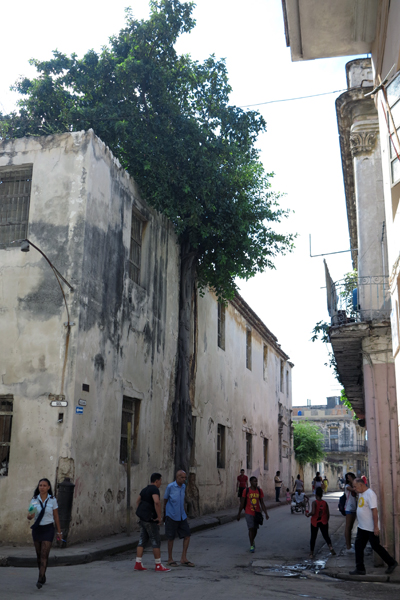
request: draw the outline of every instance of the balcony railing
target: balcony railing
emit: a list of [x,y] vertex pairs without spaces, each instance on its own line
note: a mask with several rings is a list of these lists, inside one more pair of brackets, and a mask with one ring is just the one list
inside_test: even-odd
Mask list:
[[332,440],[324,443],[324,452],[349,452],[360,453],[367,452],[367,443],[346,444],[338,443]]
[[328,307],[330,312],[332,325],[340,325],[355,322],[362,322],[378,320],[390,320],[391,303],[388,277],[384,276],[366,276],[364,277],[358,277],[356,282],[354,282],[354,289],[349,289],[349,285],[342,282],[333,283],[327,290],[328,298]]

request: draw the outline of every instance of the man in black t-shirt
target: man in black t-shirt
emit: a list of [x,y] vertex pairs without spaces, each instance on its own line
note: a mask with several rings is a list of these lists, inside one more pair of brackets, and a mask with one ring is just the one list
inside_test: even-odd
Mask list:
[[136,504],[137,508],[136,513],[140,520],[139,522],[141,527],[139,543],[138,542],[136,560],[134,570],[139,571],[148,570],[142,566],[142,557],[146,543],[150,540],[153,550],[155,561],[155,570],[161,572],[166,572],[172,570],[164,567],[161,563],[160,538],[160,524],[162,521],[160,497],[159,489],[161,485],[162,475],[154,472],[151,476],[151,484],[142,490],[138,496]]

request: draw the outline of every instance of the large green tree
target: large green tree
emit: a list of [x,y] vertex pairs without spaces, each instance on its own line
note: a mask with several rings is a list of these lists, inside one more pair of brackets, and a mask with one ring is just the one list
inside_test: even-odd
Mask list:
[[293,431],[295,458],[302,468],[307,463],[316,463],[324,459],[326,455],[324,451],[324,436],[323,434],[316,424],[309,421],[301,421],[293,423]]
[[138,21],[127,11],[126,26],[98,53],[91,50],[81,59],[54,51],[51,61],[30,60],[37,70],[37,78],[19,80],[13,88],[23,95],[15,112],[0,116],[0,135],[3,139],[33,135],[43,135],[91,128],[111,149],[138,184],[146,201],[164,214],[174,223],[181,247],[181,271],[179,359],[175,401],[173,414],[176,443],[175,463],[177,467],[188,468],[192,437],[191,427],[190,370],[191,358],[190,329],[194,289],[208,286],[215,291],[220,300],[230,299],[236,292],[236,278],[248,278],[267,268],[272,268],[275,255],[292,249],[293,236],[275,233],[273,226],[287,213],[278,207],[279,194],[271,193],[269,180],[272,175],[265,172],[255,145],[258,135],[266,129],[266,123],[258,113],[229,105],[230,88],[224,60],[218,60],[212,55],[203,62],[193,61],[189,55],[178,55],[173,46],[181,33],[190,31],[196,25],[192,17],[193,3],[174,0],[151,0],[149,19]]

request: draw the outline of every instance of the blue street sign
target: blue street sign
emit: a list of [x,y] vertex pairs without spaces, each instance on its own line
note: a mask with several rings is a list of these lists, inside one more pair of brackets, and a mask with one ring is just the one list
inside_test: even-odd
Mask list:
[[83,414],[83,407],[77,406],[76,409],[76,414]]

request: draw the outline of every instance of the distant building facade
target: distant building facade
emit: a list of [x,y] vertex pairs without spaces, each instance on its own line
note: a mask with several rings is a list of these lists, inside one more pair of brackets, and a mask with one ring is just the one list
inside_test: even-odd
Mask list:
[[[325,405],[310,405],[293,407],[293,422],[309,421],[316,424],[324,436],[324,450],[326,454],[325,462],[335,467],[338,475],[343,476],[348,472],[353,472],[358,476],[368,473],[368,452],[365,428],[360,426],[353,412],[340,403],[340,397],[328,397]],[[324,468],[322,462],[320,467],[316,468],[324,475]],[[331,483],[336,485],[336,481]]]
[[[174,478],[174,443],[172,419],[177,363],[179,302],[180,250],[172,224],[143,201],[133,181],[92,131],[36,138],[25,138],[0,143],[0,326],[3,341],[0,352],[0,543],[26,543],[30,532],[24,513],[39,478],[48,476],[54,487],[67,480],[74,489],[68,536],[70,543],[123,531],[126,526],[127,474],[128,447],[132,452],[131,494],[134,499],[154,471],[162,472],[164,485]],[[236,478],[241,468],[257,476],[266,493],[273,494],[273,474],[280,469],[285,483],[291,479],[292,449],[291,421],[292,365],[274,336],[239,295],[223,307],[209,290],[203,297],[195,293],[192,326],[193,344],[191,385],[194,439],[187,493],[188,511],[193,515],[236,505]],[[128,440],[128,422],[133,434]]]

